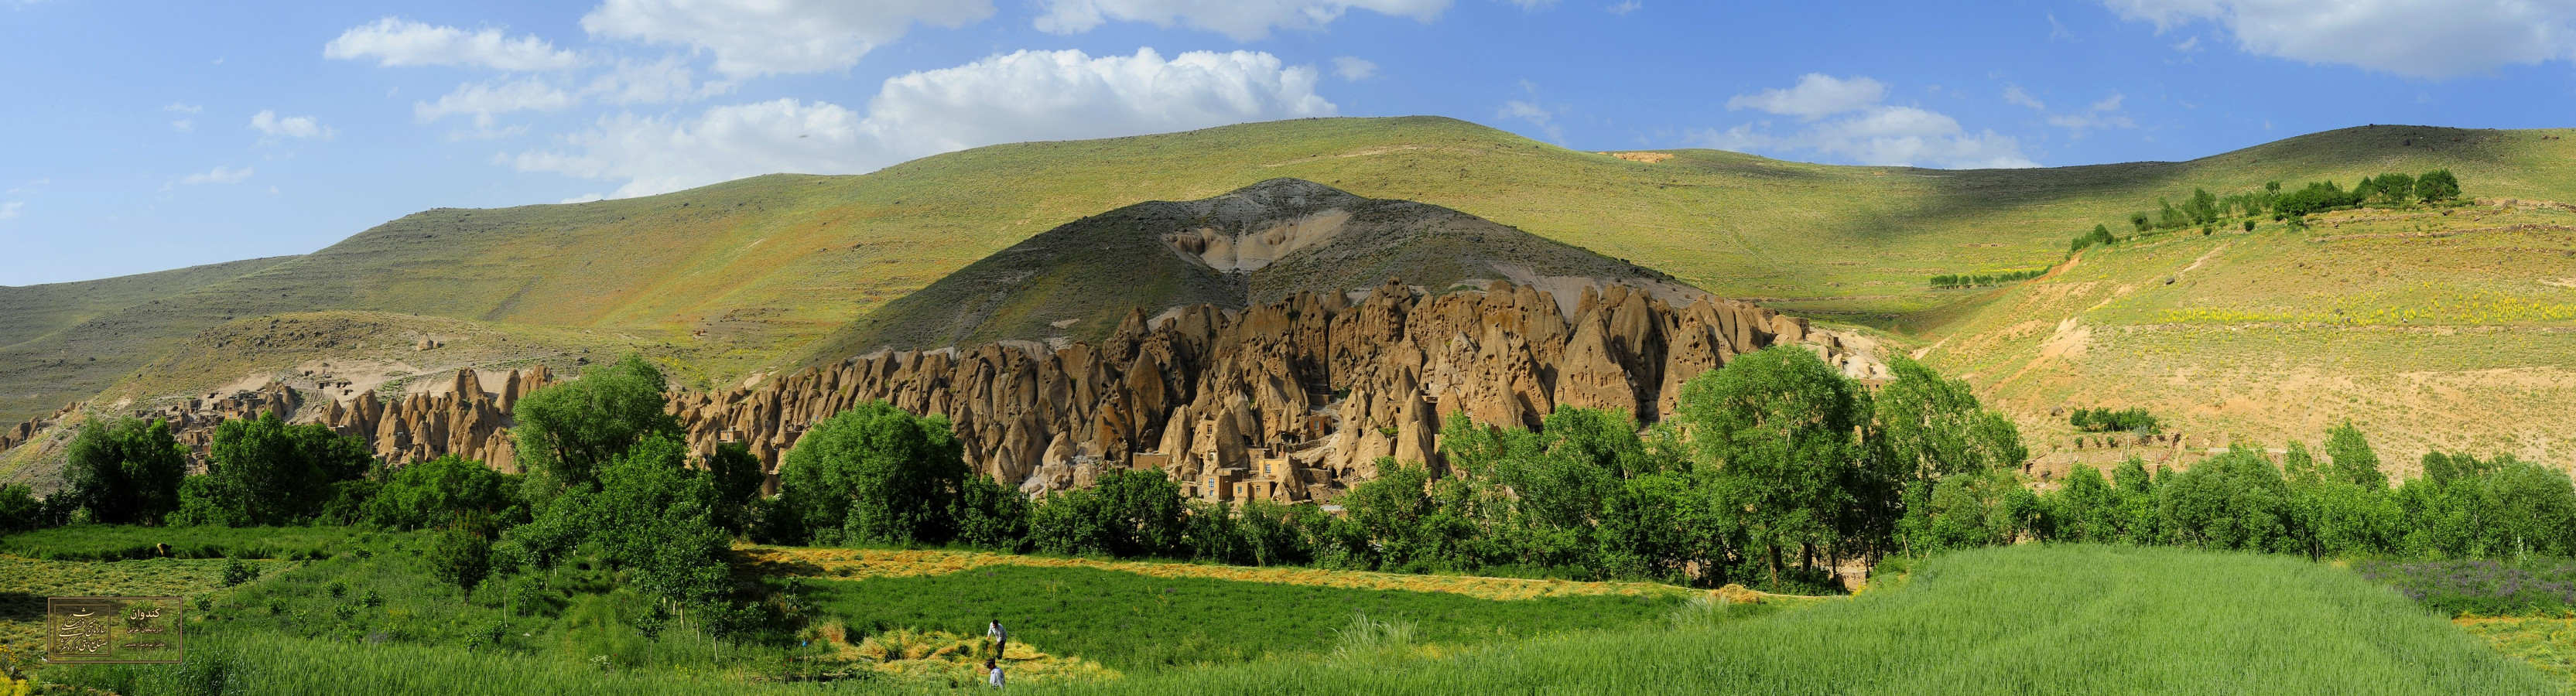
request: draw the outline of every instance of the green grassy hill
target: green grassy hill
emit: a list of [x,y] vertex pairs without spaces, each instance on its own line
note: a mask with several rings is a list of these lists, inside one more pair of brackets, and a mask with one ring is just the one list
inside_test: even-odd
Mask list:
[[[2201,188],[2230,193],[2273,180],[2291,182],[2447,167],[2460,173],[2471,196],[2576,201],[2575,147],[2557,131],[2502,131],[2375,125],[2304,136],[2187,162],[1979,171],[1813,165],[1710,150],[1672,150],[1656,163],[1564,149],[1459,120],[1413,117],[1270,122],[1133,138],[1004,145],[934,156],[858,176],[769,175],[650,198],[489,210],[434,209],[387,223],[320,251],[50,330],[53,353],[12,353],[0,371],[0,421],[16,421],[110,386],[130,396],[182,393],[239,380],[200,370],[186,380],[138,370],[219,324],[279,313],[350,310],[483,322],[504,332],[532,326],[642,348],[697,385],[794,365],[817,339],[908,293],[1030,236],[1085,216],[1148,200],[1196,200],[1280,176],[1312,180],[1363,196],[1440,205],[1663,272],[1720,295],[1753,298],[1808,316],[1900,328],[1929,345],[1952,340],[1926,357],[2016,404],[2027,426],[2043,426],[2048,408],[2116,401],[2088,380],[2125,373],[2081,372],[2054,391],[2009,385],[2052,332],[2015,329],[2028,321],[2049,329],[2088,304],[2018,305],[2023,291],[1931,290],[1928,275],[2036,268],[2059,262],[2073,233]],[[2214,318],[2190,325],[2255,343],[2219,350],[2234,362],[2299,362],[2315,341],[2243,321]],[[2460,349],[2434,381],[2498,391],[2485,372],[2547,359],[2497,337],[2488,348]],[[2073,273],[2103,273],[2101,292],[2149,281],[2172,266],[2093,264],[2091,255]],[[2191,428],[2244,428],[2248,436],[2277,441],[2291,432],[2286,421],[2211,421]],[[2543,380],[2524,403],[2576,405],[2568,382]],[[2339,355],[2402,356],[2367,334],[2346,334]],[[2440,323],[2467,332],[2502,330],[2491,314],[2446,313]],[[2222,290],[2257,304],[2292,287],[2255,282]],[[2503,258],[2522,276],[2551,273],[2534,263],[2550,251]],[[2244,395],[2256,407],[2291,393],[2299,405],[2319,400],[2268,387]],[[2496,430],[2489,411],[2451,421],[2462,431]],[[2354,407],[2351,416],[2425,422],[2451,416],[2383,416]],[[2541,316],[2516,331],[2555,330],[2570,322]],[[39,367],[73,352],[84,357],[78,370]],[[1973,354],[1951,352],[1982,335],[1994,346]],[[2426,373],[2399,360],[2372,374]],[[2211,262],[2224,265],[2255,248],[2238,244]],[[2277,371],[2254,366],[2244,378],[2269,384]],[[2327,362],[2318,373],[2332,384],[2346,363]],[[578,351],[532,338],[531,351]],[[2333,243],[2366,255],[2378,242]]]
[[[95,326],[79,328],[94,320],[276,265],[293,257],[270,257],[89,281],[25,286],[0,286],[0,419],[14,422],[87,397],[134,365],[134,356],[146,355],[152,346],[168,342],[172,331],[183,339],[190,328],[182,326],[154,327],[144,335],[123,335]],[[107,353],[106,365],[96,359]]]

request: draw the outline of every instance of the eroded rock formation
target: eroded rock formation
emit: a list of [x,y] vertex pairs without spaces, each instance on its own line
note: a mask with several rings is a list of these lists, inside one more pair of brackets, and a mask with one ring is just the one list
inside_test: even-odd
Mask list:
[[[864,402],[883,400],[912,413],[946,415],[976,471],[1034,494],[1087,486],[1111,468],[1161,468],[1193,495],[1216,499],[1325,500],[1378,475],[1380,458],[1442,465],[1438,429],[1452,414],[1491,424],[1534,427],[1559,405],[1624,410],[1649,423],[1672,413],[1685,381],[1747,352],[1781,344],[1804,345],[1857,379],[1885,378],[1868,340],[1831,332],[1747,303],[1708,297],[1679,306],[1622,285],[1586,286],[1571,304],[1533,287],[1494,280],[1485,290],[1434,295],[1392,280],[1365,293],[1302,293],[1237,312],[1202,304],[1179,309],[1152,320],[1132,309],[1108,340],[1053,349],[1025,340],[925,351],[882,351],[724,391],[678,391],[669,400],[694,450],[709,455],[723,442],[742,442],[772,470],[807,427]],[[168,420],[202,461],[217,422],[269,413],[367,438],[376,454],[394,466],[455,454],[515,472],[510,412],[521,397],[554,381],[543,365],[490,380],[468,367],[445,382],[388,400],[369,390],[347,399],[314,399],[284,384],[200,398],[134,415]],[[30,424],[0,435],[23,441],[38,428]]]
[[1837,333],[1812,331],[1805,322],[1745,303],[1711,298],[1679,306],[1620,285],[1584,288],[1570,318],[1548,292],[1496,280],[1484,290],[1437,295],[1392,281],[1362,294],[1301,294],[1238,312],[1200,305],[1169,312],[1150,323],[1135,309],[1106,341],[1051,350],[1032,342],[869,354],[740,389],[678,394],[673,403],[694,447],[705,453],[724,442],[740,442],[773,467],[807,427],[862,402],[882,400],[913,413],[947,415],[976,471],[1032,493],[1083,486],[1104,467],[1163,467],[1193,494],[1218,498],[1325,499],[1375,475],[1380,456],[1439,465],[1437,430],[1452,413],[1488,423],[1534,427],[1558,405],[1622,409],[1649,423],[1672,411],[1684,381],[1739,354],[1777,344],[1805,344],[1858,379],[1883,378],[1885,368]]

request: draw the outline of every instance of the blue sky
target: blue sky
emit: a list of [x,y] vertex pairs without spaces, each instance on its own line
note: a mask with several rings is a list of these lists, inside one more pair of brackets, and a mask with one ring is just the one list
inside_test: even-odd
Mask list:
[[493,207],[644,195],[776,171],[858,174],[914,157],[1000,142],[1117,136],[1302,116],[1451,115],[1583,150],[1718,147],[1804,161],[1949,167],[2061,165],[2194,158],[2298,134],[2374,122],[2509,128],[2566,126],[2576,99],[2576,2],[2517,0],[2134,0],[1961,3],[1688,3],[1665,0],[593,0],[555,4],[462,2],[177,3],[0,0],[0,249],[0,285],[59,282],[314,250],[392,218],[432,207]]

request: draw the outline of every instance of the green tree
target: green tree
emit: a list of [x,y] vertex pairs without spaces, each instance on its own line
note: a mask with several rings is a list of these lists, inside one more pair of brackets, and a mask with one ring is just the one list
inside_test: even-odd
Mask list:
[[2214,223],[2220,215],[2216,197],[2204,189],[2196,188],[2187,205],[2187,211],[2192,224],[2207,225]]
[[1816,548],[1841,542],[1853,509],[1863,507],[1856,488],[1886,488],[1857,467],[1865,452],[1858,435],[1869,419],[1868,394],[1801,346],[1778,346],[1738,357],[1721,368],[1707,372],[1687,383],[1678,411],[1696,449],[1696,468],[1708,474],[1719,505],[1730,511],[1742,510],[1739,518],[1752,542],[1760,548],[1775,585],[1789,549],[1803,551],[1801,561],[1812,561]]
[[156,524],[178,507],[180,486],[185,473],[186,453],[171,434],[167,423],[159,420],[119,419],[84,423],[68,449],[65,470],[69,485],[66,491],[76,509],[85,510],[89,521],[110,524]]
[[2459,182],[2448,169],[2436,169],[2417,177],[2414,183],[2414,192],[2416,196],[2429,203],[2447,201],[2458,197],[2462,194]]
[[2259,451],[2240,448],[2201,461],[2157,488],[2159,512],[2170,536],[2178,544],[2203,548],[2281,551],[2297,551],[2293,525],[2295,518],[2288,488],[2278,469]]
[[598,468],[644,438],[657,433],[677,438],[681,435],[676,417],[666,412],[664,375],[638,355],[629,354],[614,364],[591,367],[575,380],[539,389],[522,398],[513,408],[517,461],[531,474],[532,498],[542,498],[570,486],[595,487]]
[[2027,450],[2020,444],[2016,427],[2004,416],[1984,410],[1965,381],[1946,379],[1929,368],[1903,356],[1893,356],[1887,364],[1895,379],[1881,388],[1872,403],[1878,443],[1882,453],[1899,474],[1927,481],[1958,473],[1976,473],[1999,468],[2018,468],[2027,458]]
[[1029,533],[1031,509],[1028,499],[1017,491],[984,476],[968,476],[960,485],[950,513],[955,526],[955,541],[976,548],[1006,552],[1016,552],[1024,550]]
[[189,480],[182,489],[180,519],[190,524],[261,525],[299,524],[312,520],[337,498],[337,484],[364,477],[375,461],[362,438],[339,435],[323,424],[287,425],[273,413],[253,418],[228,420],[217,426],[211,446],[208,474]]
[[2324,446],[2324,452],[2331,461],[2335,476],[2357,485],[2385,489],[2389,486],[2386,476],[2379,468],[2380,460],[2363,435],[2349,420],[2328,432],[2328,439]]
[[435,577],[442,582],[458,586],[467,597],[489,576],[492,570],[491,554],[492,545],[489,539],[461,527],[440,534],[428,551],[426,558]]
[[365,517],[379,526],[403,530],[450,526],[471,515],[505,519],[518,503],[511,477],[486,467],[482,463],[450,455],[393,470],[380,490],[364,506]]
[[44,503],[34,498],[30,486],[23,484],[0,485],[0,533],[28,531],[48,525],[44,511]]
[[917,417],[879,401],[848,410],[810,428],[787,455],[781,471],[782,507],[798,517],[810,536],[833,528],[841,531],[819,537],[885,543],[939,543],[951,537],[948,513],[960,483],[970,474],[962,459],[962,445],[954,437],[944,416]]
[[2093,466],[2079,463],[2073,466],[2065,483],[2049,500],[2050,514],[2055,517],[2051,538],[2058,541],[2104,543],[2120,541],[2123,537],[2121,530],[2120,492]]
[[2413,196],[2415,183],[2413,176],[2401,173],[2383,173],[2376,178],[2375,183],[2381,197],[2391,203],[2404,203]]
[[704,462],[716,491],[715,516],[720,525],[738,534],[749,533],[753,522],[751,517],[761,496],[767,476],[762,463],[744,444],[733,442],[719,443],[715,452]]
[[1122,558],[1149,556],[1178,557],[1186,554],[1184,504],[1178,483],[1159,471],[1114,470],[1101,475],[1093,487],[1053,493],[1031,512],[1030,542],[1041,551],[1070,555],[1099,554]]

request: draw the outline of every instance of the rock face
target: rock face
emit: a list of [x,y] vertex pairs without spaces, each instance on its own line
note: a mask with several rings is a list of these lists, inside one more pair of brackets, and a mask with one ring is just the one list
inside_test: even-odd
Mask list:
[[1570,318],[1552,293],[1497,280],[1476,290],[1434,295],[1392,280],[1363,294],[1299,292],[1281,301],[1230,311],[1206,304],[1180,308],[1151,321],[1135,308],[1102,343],[1075,342],[1053,350],[1027,340],[925,351],[878,351],[743,388],[677,394],[672,402],[695,448],[706,453],[722,442],[742,442],[772,468],[807,426],[861,403],[882,400],[913,413],[946,415],[977,472],[1034,494],[1087,484],[1099,466],[1161,467],[1194,495],[1220,499],[1323,500],[1376,475],[1378,457],[1441,465],[1436,430],[1454,413],[1485,423],[1533,427],[1558,405],[1623,409],[1650,423],[1672,410],[1683,382],[1738,355],[1776,344],[1805,344],[1858,379],[1885,377],[1875,357],[1848,352],[1845,338],[1750,304],[1710,297],[1680,306],[1622,285],[1585,286]]
[[[1033,495],[1089,485],[1111,468],[1160,468],[1191,495],[1220,500],[1327,500],[1379,474],[1380,458],[1443,465],[1437,431],[1454,414],[1487,424],[1534,427],[1559,405],[1626,410],[1648,423],[1672,412],[1684,382],[1743,353],[1774,345],[1801,344],[1860,380],[1886,378],[1868,339],[1811,329],[1803,321],[1746,303],[1706,297],[1680,306],[1623,285],[1585,286],[1570,304],[1532,286],[1493,281],[1483,289],[1436,294],[1392,280],[1364,293],[1303,293],[1236,311],[1201,303],[1152,319],[1133,308],[1105,341],[1052,348],[1025,340],[925,351],[879,351],[730,390],[674,392],[669,403],[694,451],[711,455],[720,443],[742,442],[772,471],[808,426],[862,403],[883,400],[912,413],[946,415],[975,471]],[[268,413],[366,438],[377,455],[395,466],[453,454],[515,472],[510,413],[519,398],[555,380],[540,366],[491,380],[468,368],[433,388],[386,401],[371,391],[307,406],[303,393],[279,383],[134,414],[168,420],[201,462],[216,422]],[[21,443],[43,426],[31,423],[0,434]]]
[[521,396],[554,382],[550,372],[541,364],[525,372],[514,370],[489,388],[484,385],[480,374],[472,368],[460,369],[445,382],[424,393],[411,393],[387,402],[369,390],[349,399],[306,404],[306,392],[273,380],[259,389],[228,394],[214,393],[156,409],[135,411],[132,416],[168,421],[178,442],[189,449],[194,465],[204,465],[216,426],[224,421],[272,414],[290,422],[324,424],[340,434],[364,437],[373,452],[388,465],[399,466],[452,454],[480,461],[496,469],[515,472],[514,445],[509,432],[510,410]]

